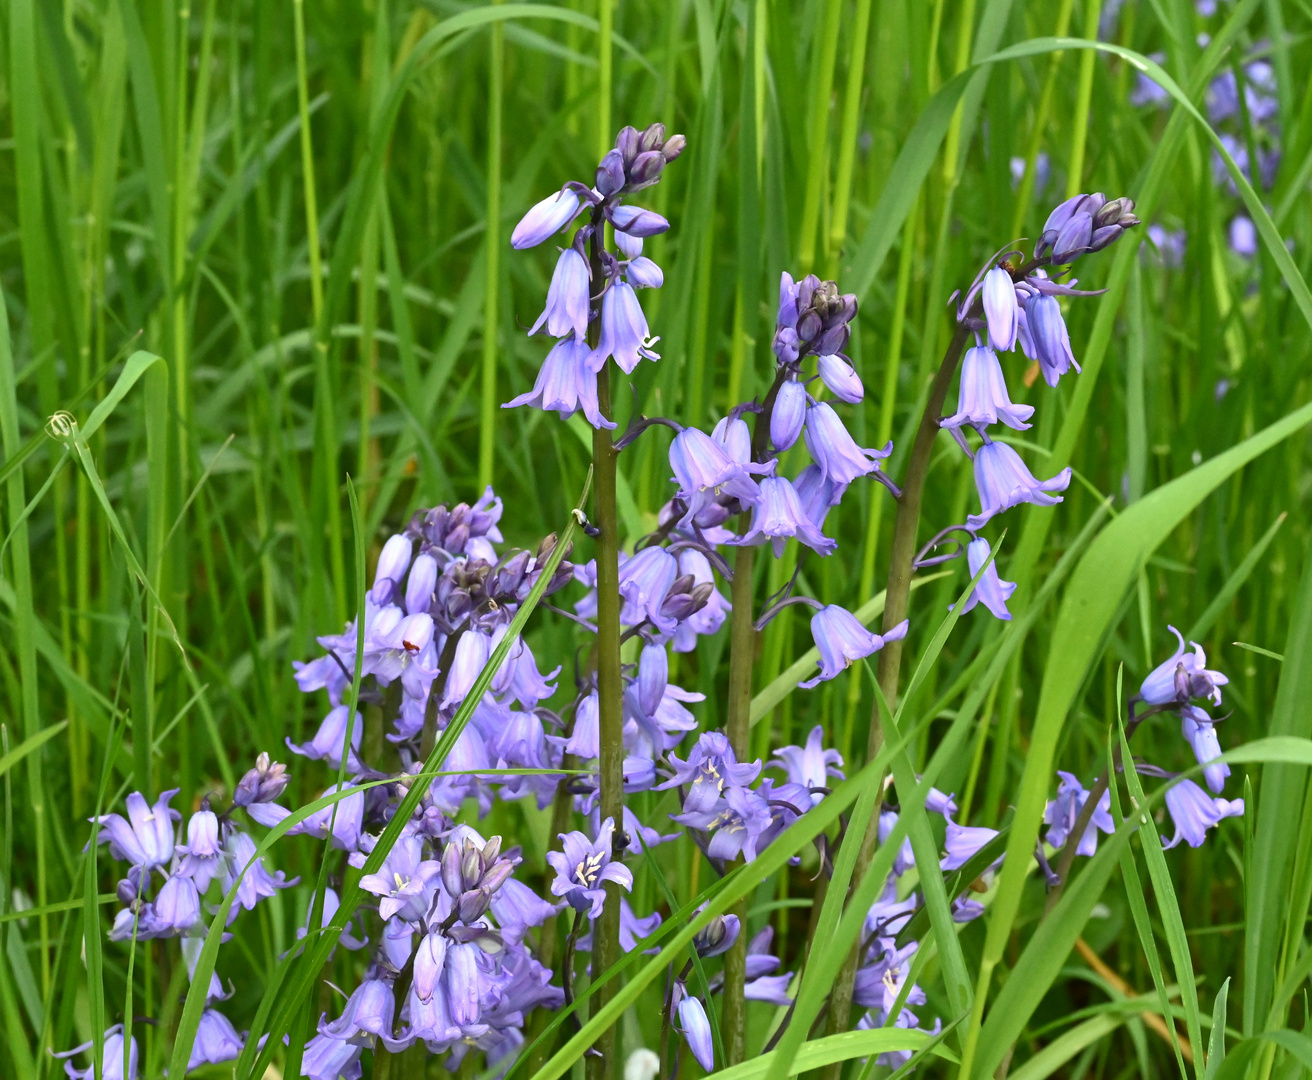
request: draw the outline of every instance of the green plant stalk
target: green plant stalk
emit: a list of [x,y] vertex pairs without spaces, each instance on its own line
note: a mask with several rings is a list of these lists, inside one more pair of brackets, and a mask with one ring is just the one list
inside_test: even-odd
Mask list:
[[[956,186],[960,142],[963,119],[963,104],[959,102],[954,112],[946,138],[943,159],[943,176],[946,188],[950,191]],[[959,22],[954,75],[964,71],[970,63],[971,49],[975,16],[975,0],[963,0]]]
[[498,335],[500,266],[501,142],[503,95],[504,26],[499,21],[490,28],[486,184],[486,246],[481,398],[479,437],[478,482],[480,489],[492,483],[495,445],[497,402]]
[[[1082,53],[1068,169],[1067,199],[1082,191],[1083,168],[1086,148],[1096,52],[1092,50],[1086,50]],[[1084,37],[1089,40],[1096,40],[1101,9],[1101,0],[1090,0],[1086,7]]]
[[814,79],[811,86],[811,107],[808,122],[807,169],[805,194],[800,229],[798,260],[801,272],[808,273],[814,266],[827,159],[828,127],[830,106],[843,8],[842,0],[827,0],[822,31],[815,43],[817,54]]
[[[617,455],[609,428],[597,428],[593,430],[594,526],[600,530],[595,543],[597,590],[597,685],[599,697],[599,762],[600,820],[615,820],[615,859],[623,855],[623,730],[620,604],[618,587],[619,521],[617,498]],[[594,929],[593,972],[604,972],[619,960],[620,886],[607,882],[604,910]],[[587,1058],[587,1074],[590,1080],[604,1080],[618,1068],[618,1030],[611,1026],[596,1041],[600,1055]],[[604,219],[596,214],[590,246],[592,281],[599,284],[603,279],[601,256],[604,234]],[[602,415],[610,419],[612,363],[608,362],[598,376],[598,404]],[[613,998],[616,988],[613,980],[596,986],[594,1011],[600,1010]],[[588,342],[595,349],[600,335],[600,321],[593,319],[588,328]]]
[[839,277],[839,261],[846,236],[856,151],[858,144],[858,128],[861,116],[861,92],[865,82],[865,60],[870,32],[871,0],[857,0],[854,19],[851,30],[851,44],[843,106],[842,126],[839,141],[832,210],[826,247],[826,262],[830,280]]

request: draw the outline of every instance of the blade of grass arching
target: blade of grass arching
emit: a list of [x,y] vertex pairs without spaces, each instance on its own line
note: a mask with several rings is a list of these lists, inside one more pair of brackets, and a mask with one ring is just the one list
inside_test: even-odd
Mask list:
[[[10,567],[15,599],[13,612],[14,646],[18,661],[23,731],[26,740],[33,740],[42,729],[36,657],[35,632],[37,621],[35,609],[28,529],[22,518],[26,506],[24,477],[21,468],[13,471],[7,479],[7,508],[14,540],[10,548]],[[20,435],[14,365],[4,293],[0,290],[0,444],[7,460],[19,452]],[[26,776],[31,815],[30,821],[36,856],[36,898],[38,906],[47,905],[47,836],[45,782],[40,753],[27,756]],[[47,996],[50,984],[49,925],[47,916],[39,919],[40,938],[43,944],[39,951],[43,996]]]
[[1107,1013],[1092,1018],[1081,1023],[1044,1045],[1042,1049],[1017,1069],[1008,1073],[1010,1080],[1045,1080],[1087,1047],[1105,1038],[1126,1022],[1127,1017],[1123,1014]]
[[68,720],[62,720],[40,731],[0,756],[0,776],[4,776],[11,768],[45,743],[63,731],[68,725]]
[[[1163,1019],[1171,1016],[1167,988],[1145,894],[1131,845],[1127,845],[1121,855],[1120,866],[1127,899],[1143,951],[1156,989]],[[1122,809],[1118,783],[1109,784],[1111,812],[1117,828],[1126,820]],[[1188,1075],[1178,1039],[1171,1039],[1180,1076],[1186,1080]],[[1122,668],[1118,670],[1117,701],[1123,701],[1121,683]],[[1110,735],[1106,760],[1108,767],[1113,764]]]
[[[1305,918],[1309,890],[1305,881],[1299,883],[1299,896],[1290,897],[1289,880],[1296,852],[1307,846],[1309,818],[1301,812],[1308,770],[1285,764],[1270,764],[1262,769],[1250,874],[1246,874],[1246,909],[1243,1029],[1246,1036],[1257,1033],[1266,1018],[1274,991],[1283,978],[1283,970],[1294,963],[1293,949],[1286,948],[1283,958],[1279,954],[1286,919],[1299,917],[1299,908],[1291,909],[1291,900],[1301,904]],[[1312,715],[1305,705],[1312,693],[1312,558],[1306,558],[1296,599],[1269,727],[1271,735],[1312,736]],[[1291,925],[1288,938],[1296,943],[1302,936],[1302,921],[1296,932]],[[1281,1017],[1267,1019],[1267,1028],[1283,1026]],[[1297,818],[1303,825],[1297,833],[1287,825]]]
[[1231,980],[1228,976],[1222,984],[1217,994],[1214,1006],[1207,1056],[1207,1065],[1204,1075],[1204,1080],[1214,1080],[1225,1058],[1225,1029],[1226,1023],[1228,991]]
[[[474,682],[464,702],[439,737],[433,749],[362,868],[363,874],[377,872],[428,788],[428,780],[438,772],[541,598],[572,541],[578,523],[575,514],[571,514],[530,593],[509,624],[505,635]],[[326,928],[313,945],[297,955],[283,962],[297,964],[296,972],[289,974],[289,989],[273,1015],[269,1037],[250,1071],[237,1071],[237,1077],[263,1076],[284,1034],[288,1032],[302,1002],[312,992],[317,975],[333,948],[341,931],[364,897],[357,878],[341,892],[338,911],[339,926]],[[220,912],[207,938],[179,1024],[171,1072],[186,1066],[186,1047],[194,1037],[206,999],[203,989],[212,970],[221,934]],[[585,504],[592,480],[590,471],[576,510]]]
[[1188,630],[1186,640],[1199,640],[1208,633],[1248,579],[1287,518],[1289,513],[1282,511],[1273,523],[1247,554],[1226,581],[1203,613]]
[[[886,1028],[872,1030],[852,1031],[811,1040],[801,1049],[794,1062],[794,1069],[799,1073],[860,1058],[901,1051],[915,1052],[926,1048],[933,1041],[929,1033],[905,1029]],[[715,1080],[757,1080],[768,1075],[779,1051],[772,1051],[742,1064],[715,1072]],[[948,1061],[955,1061],[955,1055],[940,1046],[934,1049],[936,1056]]]
[[1211,492],[1250,461],[1312,421],[1312,405],[1308,405],[1129,506],[1092,544],[1072,577],[1053,629],[1030,744],[1016,802],[1016,819],[992,910],[977,985],[977,1001],[986,994],[993,970],[1000,961],[1018,913],[1027,864],[1036,842],[1047,795],[1059,733],[1125,594],[1154,550]]

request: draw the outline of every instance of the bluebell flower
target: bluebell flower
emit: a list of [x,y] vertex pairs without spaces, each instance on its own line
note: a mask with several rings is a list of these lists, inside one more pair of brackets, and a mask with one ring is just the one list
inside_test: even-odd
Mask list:
[[[1016,589],[1016,583],[1001,580],[999,576],[996,561],[991,562],[962,607],[962,615],[968,612],[981,602],[998,619],[1008,621],[1013,617],[1005,605]],[[979,538],[970,542],[967,548],[967,561],[971,578],[976,575],[989,557],[991,548],[987,540]]]
[[181,819],[180,812],[169,807],[169,803],[180,789],[171,789],[161,793],[153,807],[149,806],[140,792],[132,792],[126,797],[127,819],[118,814],[111,813],[92,820],[98,821],[102,828],[98,835],[98,843],[109,843],[111,855],[116,859],[145,870],[167,864],[173,856],[175,839],[174,822]]
[[215,1009],[206,1009],[201,1015],[186,1070],[190,1071],[206,1064],[219,1064],[237,1059],[246,1043],[228,1019]]
[[[561,669],[559,665],[545,676],[538,668],[530,646],[520,635],[515,640],[511,650],[501,668],[493,678],[492,687],[493,693],[512,699],[526,709],[535,709],[539,702],[554,695],[558,684],[547,681],[557,677]],[[502,633],[494,636],[494,642],[499,642]]]
[[[339,768],[349,718],[352,711],[348,706],[338,705],[329,711],[313,738],[308,742],[298,745],[291,742],[290,738],[284,739],[289,749],[312,760],[325,760],[331,768]],[[346,769],[352,774],[362,772],[363,767],[357,755],[363,732],[363,717],[356,709]]]
[[1015,450],[1005,443],[990,440],[978,449],[974,459],[974,472],[981,503],[981,513],[967,516],[967,524],[971,530],[981,529],[994,515],[1023,503],[1045,506],[1057,505],[1063,499],[1050,493],[1064,491],[1070,483],[1071,471],[1069,466],[1047,481],[1039,481],[1029,471]]
[[811,730],[804,747],[790,745],[774,752],[773,756],[780,759],[780,765],[785,771],[790,782],[812,791],[811,803],[816,806],[824,797],[818,789],[830,788],[830,778],[843,779],[844,775],[840,767],[843,763],[842,755],[835,749],[824,749],[824,728],[818,724]]
[[[1049,826],[1045,836],[1046,842],[1054,848],[1063,848],[1090,795],[1073,774],[1058,770],[1060,781],[1056,798],[1047,804],[1043,819]],[[1096,853],[1099,830],[1108,834],[1115,833],[1115,824],[1110,813],[1110,792],[1104,790],[1076,849],[1078,855],[1090,857]]]
[[[620,923],[619,940],[622,951],[634,952],[642,940],[652,934],[662,924],[662,918],[658,911],[644,917],[636,916],[627,898],[622,896],[620,900]],[[580,951],[592,952],[592,933],[590,929],[579,938],[578,947]],[[658,949],[649,949],[654,953]]]
[[737,915],[717,915],[693,938],[693,946],[699,957],[706,959],[721,955],[729,950],[737,939],[741,929],[741,924]]
[[971,897],[967,893],[954,898],[951,907],[951,914],[954,922],[960,924],[969,923],[981,917],[985,910],[983,903]]
[[404,600],[407,614],[429,613],[434,597],[434,593],[439,575],[439,570],[436,559],[429,552],[421,552],[414,560],[407,579]]
[[817,361],[819,376],[829,390],[839,399],[850,404],[862,402],[864,395],[864,388],[861,380],[850,363],[839,354],[820,356]]
[[1244,258],[1250,259],[1256,255],[1258,248],[1258,236],[1256,228],[1250,217],[1241,214],[1236,216],[1231,220],[1227,232],[1227,240],[1231,249]]
[[[630,806],[626,804],[623,808],[623,821],[622,834],[626,841],[625,849],[640,853],[645,848],[650,849],[661,844],[678,839],[680,833],[661,834],[658,829],[643,824]],[[588,814],[589,826],[596,832],[599,820],[599,807],[595,806]],[[626,792],[630,789],[626,783]]]
[[556,736],[548,736],[548,740],[557,741],[562,745],[564,752],[582,760],[598,759],[600,751],[599,718],[599,693],[594,689],[579,699],[575,711],[574,723],[568,740],[562,740]]
[[[330,827],[334,846],[347,852],[358,850],[362,831],[364,804],[364,791],[356,790],[334,803],[330,804],[311,814],[290,829],[288,833],[310,835],[323,839],[328,838]],[[351,790],[352,786],[349,782],[340,786],[335,784],[325,789],[322,795],[331,795],[341,791]]]
[[675,631],[672,647],[675,652],[688,652],[695,648],[697,636],[716,634],[723,624],[731,607],[729,601],[715,586],[715,580],[709,561],[703,553],[692,548],[683,548],[678,553],[678,574],[692,576],[695,585],[710,585],[711,589],[705,606],[680,622]]
[[[876,946],[879,950],[873,963],[865,965],[858,971],[854,986],[853,1002],[863,1007],[887,1010],[892,1008],[909,978],[911,961],[919,947],[918,942],[912,942],[901,949]],[[913,985],[906,998],[908,1003],[917,1005],[924,1004],[926,1000],[923,990]]]
[[801,434],[807,409],[807,392],[801,382],[790,378],[781,383],[777,391],[770,419],[770,440],[775,449],[781,452],[790,448]]
[[673,633],[679,620],[662,613],[663,604],[678,575],[678,561],[664,547],[650,546],[640,550],[622,562],[619,568],[619,592],[625,603],[620,620],[627,625],[637,625],[648,620],[660,633]]
[[1182,839],[1192,847],[1199,847],[1205,841],[1205,832],[1225,818],[1242,816],[1245,809],[1244,799],[1228,800],[1211,797],[1192,781],[1184,779],[1168,788],[1165,796],[1166,808],[1175,826],[1175,833],[1171,840],[1162,846],[1169,848],[1176,846]]
[[599,917],[605,901],[604,882],[613,881],[626,891],[632,891],[633,875],[622,863],[613,860],[611,854],[614,818],[607,818],[601,825],[595,842],[588,840],[586,834],[578,831],[560,834],[564,850],[548,852],[546,858],[557,874],[551,885],[552,894],[566,899],[575,910],[586,912],[591,920]]
[[669,461],[679,487],[678,496],[688,506],[679,524],[683,528],[721,495],[736,499],[745,506],[756,504],[760,498],[757,484],[749,474],[771,472],[774,465],[762,465],[732,458],[722,444],[697,428],[687,427],[676,436],[670,446]]
[[977,346],[967,350],[963,361],[957,412],[941,420],[940,426],[946,428],[959,428],[966,425],[990,425],[1000,422],[1016,430],[1026,430],[1031,426],[1026,422],[1034,413],[1033,406],[1012,404],[998,357],[992,349],[986,346]]
[[940,814],[946,816],[951,816],[959,811],[952,795],[944,793],[932,785],[926,798],[924,806],[926,811]]
[[[326,928],[332,924],[334,917],[340,906],[340,900],[336,890],[326,885],[322,902],[320,928]],[[344,948],[350,951],[356,951],[364,947],[368,942],[368,938],[357,938],[349,927],[341,932],[337,942]],[[296,933],[297,940],[302,940],[307,936],[316,896],[312,893],[309,899],[305,925],[298,927]],[[189,969],[194,968],[194,959],[188,959]],[[196,956],[199,957],[199,945],[196,946]],[[204,939],[194,939],[199,942]],[[188,939],[184,939],[185,946]]]
[[539,926],[559,910],[559,906],[543,899],[528,886],[512,877],[492,896],[491,909],[504,939],[512,944],[523,940],[529,929]]
[[580,337],[586,336],[590,309],[590,275],[587,261],[577,248],[570,246],[562,252],[553,273],[544,310],[528,332],[531,336],[545,325],[550,336],[561,338],[573,333]]
[[769,476],[761,480],[759,486],[760,498],[752,507],[750,526],[747,532],[730,542],[737,545],[755,546],[771,542],[776,557],[781,557],[788,538],[795,538],[824,557],[836,549],[837,543],[822,533],[804,511],[797,492],[790,481],[783,477]]
[[[662,268],[649,258],[640,255],[631,259],[624,267],[624,278],[635,288],[659,288],[663,286],[664,281]],[[626,235],[622,233],[616,233],[617,238]]]
[[860,476],[867,475],[878,469],[878,461],[889,456],[892,450],[892,443],[881,449],[866,449],[858,447],[832,407],[820,401],[808,409],[805,421],[805,442],[814,461],[820,466],[823,476],[837,484],[846,484]]
[[609,197],[619,192],[624,186],[626,179],[624,165],[624,156],[619,149],[612,149],[606,153],[596,169],[594,184],[597,191],[604,197]]
[[536,246],[566,227],[578,214],[581,208],[579,196],[566,188],[547,197],[536,204],[527,212],[513,230],[511,241],[513,248],[520,250]]
[[1182,734],[1189,743],[1199,765],[1204,767],[1203,773],[1206,783],[1214,795],[1220,795],[1224,788],[1225,781],[1230,774],[1230,766],[1217,760],[1222,754],[1215,723],[1203,709],[1190,705],[1184,705],[1181,710]]
[[52,1052],[52,1057],[65,1060],[64,1069],[70,1080],[94,1080],[98,1073],[100,1080],[137,1080],[139,1065],[139,1053],[135,1038],[128,1037],[126,1073],[124,1065],[124,1030],[120,1023],[109,1028],[104,1034],[103,1055],[98,1071],[93,1064],[85,1069],[78,1069],[68,1059],[93,1047],[94,1043],[89,1041],[68,1051]]
[[177,873],[193,879],[198,891],[203,894],[215,876],[219,873],[222,850],[218,817],[203,803],[203,809],[191,815],[188,821],[186,845],[178,845],[175,850],[184,856]]
[[593,428],[613,429],[616,425],[601,414],[597,393],[597,374],[591,363],[592,353],[584,338],[571,335],[556,343],[544,361],[532,389],[501,406],[507,408],[529,405],[547,411],[556,411],[563,420],[581,410]]
[[306,1045],[302,1059],[301,1076],[316,1080],[359,1080],[362,1074],[360,1060],[365,1044],[352,1042],[320,1034],[311,1039]]
[[826,605],[811,618],[811,631],[820,655],[818,663],[821,670],[815,677],[797,684],[802,688],[812,688],[820,682],[834,678],[853,662],[878,652],[888,641],[903,640],[909,625],[906,619],[883,635],[867,630],[848,610],[836,605]]
[[380,898],[379,914],[385,921],[396,915],[409,922],[419,922],[428,912],[439,871],[439,864],[434,860],[422,859],[423,839],[417,835],[403,834],[396,842],[377,872],[365,875],[359,880],[360,887]]
[[[750,863],[765,845],[767,834],[773,834],[775,822],[770,803],[759,793],[740,786],[726,786],[721,797],[706,811],[690,811],[670,817],[677,823],[711,834],[705,853],[711,858],[731,860],[740,856]],[[685,799],[685,808],[690,804]]]
[[982,299],[987,325],[989,346],[999,352],[1009,352],[1014,348],[1017,336],[1018,308],[1014,282],[1006,269],[999,266],[991,269],[984,277]]
[[1147,676],[1141,685],[1139,695],[1147,705],[1156,706],[1184,703],[1194,698],[1205,698],[1218,706],[1222,703],[1221,687],[1228,684],[1228,677],[1221,672],[1207,669],[1205,652],[1197,642],[1191,642],[1195,650],[1192,655],[1186,653],[1184,639],[1176,628],[1168,625],[1168,629],[1177,637],[1178,645],[1176,652]]
[[379,977],[367,977],[350,996],[340,1017],[331,1023],[326,1023],[321,1019],[318,1033],[344,1040],[354,1039],[363,1034],[391,1038],[393,1031],[393,1021],[395,1010],[395,998],[391,982]]
[[1059,303],[1054,296],[1039,294],[1028,298],[1025,307],[1028,327],[1035,353],[1045,380],[1050,387],[1055,387],[1063,375],[1073,366],[1077,372],[1081,371],[1080,365],[1074,359],[1068,334]]
[[439,929],[434,929],[423,935],[415,952],[412,971],[414,989],[421,1001],[428,1002],[437,990],[445,967],[448,940]]
[[[905,835],[895,856],[892,871],[895,876],[900,877],[915,865],[914,853],[909,837]],[[888,843],[893,831],[899,820],[899,814],[894,811],[882,811],[879,816],[878,831],[878,838],[881,845]]]
[[392,535],[385,544],[379,556],[374,583],[368,598],[378,605],[385,605],[392,602],[398,591],[397,587],[404,578],[410,563],[412,551],[412,541],[404,535]]
[[262,752],[257,756],[255,767],[245,773],[234,789],[233,796],[233,804],[245,807],[249,810],[257,805],[270,803],[281,795],[288,785],[290,778],[287,774],[285,766],[280,763],[272,762],[267,752]]
[[714,1070],[714,1051],[711,1031],[704,1007],[700,999],[694,996],[684,996],[679,1002],[677,1008],[678,1021],[677,1028],[684,1037],[694,1057],[705,1071],[710,1072]]
[[793,482],[804,512],[817,529],[822,529],[828,513],[832,507],[838,505],[848,487],[847,483],[836,483],[826,476],[819,465],[812,463],[805,468]]
[[[255,843],[248,834],[238,829],[229,829],[225,838],[224,848],[226,856],[221,877],[221,885],[225,896],[237,885],[237,905],[251,911],[261,899],[273,896],[278,889],[290,887],[298,882],[299,878],[288,880],[280,870],[271,875],[265,865],[263,856],[257,856]],[[244,871],[239,886],[236,879]],[[236,914],[237,906],[232,907],[232,916]]]
[[984,827],[975,827],[963,826],[949,819],[947,825],[945,840],[945,855],[940,864],[941,870],[946,871],[960,869],[981,849],[998,834],[996,830]]
[[175,873],[165,881],[154,902],[155,915],[161,929],[166,928],[175,933],[181,933],[196,925],[200,918],[200,896],[195,882],[180,873]]
[[491,641],[490,636],[471,626],[459,637],[440,704],[443,709],[449,709],[462,703],[486,665],[491,651]]
[[613,205],[607,207],[606,214],[617,232],[621,232],[637,238],[646,238],[663,233],[669,229],[669,222],[658,213],[638,207],[626,205]]
[[684,812],[703,812],[711,810],[727,788],[744,787],[751,783],[760,775],[762,764],[760,760],[750,763],[738,761],[727,736],[720,732],[703,732],[685,760],[670,752],[669,760],[675,771],[670,779],[657,786],[655,790],[665,790],[676,787],[687,787],[683,805]]
[[669,664],[668,655],[665,645],[659,642],[649,641],[644,643],[640,656],[636,684],[636,699],[644,715],[649,716],[653,715],[663,699],[668,682]]

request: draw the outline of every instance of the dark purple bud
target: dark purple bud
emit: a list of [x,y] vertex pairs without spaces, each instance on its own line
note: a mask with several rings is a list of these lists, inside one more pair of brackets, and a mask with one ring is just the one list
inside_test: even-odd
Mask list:
[[723,916],[717,915],[711,921],[694,939],[694,946],[699,956],[705,958],[716,956],[728,951],[737,939],[740,931],[740,921],[736,915]]
[[256,766],[245,774],[239,782],[234,792],[233,799],[235,805],[247,806],[253,803],[264,803],[271,802],[280,796],[287,786],[290,779],[287,775],[285,766],[280,763],[271,763],[268,753],[262,752],[257,758]]
[[481,887],[464,892],[459,898],[457,906],[459,920],[468,924],[476,921],[487,911],[490,905],[490,893]]
[[808,343],[815,339],[822,329],[822,319],[814,310],[807,310],[798,318],[797,335],[801,342]]
[[1053,245],[1052,259],[1056,263],[1066,263],[1084,253],[1088,248],[1092,230],[1092,216],[1086,212],[1080,211],[1072,215],[1061,229]]
[[628,170],[628,177],[630,188],[634,190],[651,185],[658,180],[664,167],[666,160],[659,151],[647,150],[638,156]]
[[489,897],[498,892],[505,883],[511,876],[516,865],[511,859],[503,859],[494,864],[483,877],[480,887],[488,893]]
[[824,331],[815,345],[813,351],[820,356],[831,356],[841,351],[846,345],[850,337],[850,327],[845,323],[837,323]]
[[595,177],[595,186],[602,195],[608,197],[616,193],[625,185],[625,164],[623,154],[617,149],[612,149],[605,156],[597,167]]
[[686,137],[681,134],[676,134],[666,139],[661,149],[661,152],[667,163],[673,161],[683,152],[686,147],[687,142]]
[[531,555],[526,551],[521,551],[504,563],[497,571],[495,585],[496,595],[513,595],[517,593],[523,583]]
[[483,868],[481,856],[479,851],[472,842],[466,840],[461,852],[460,869],[464,888],[472,888],[478,883],[482,876]]
[[659,150],[663,144],[666,130],[664,124],[657,122],[648,126],[641,135],[640,142],[640,148],[641,152]]
[[1093,225],[1096,230],[1105,226],[1120,223],[1126,215],[1133,216],[1134,201],[1127,197],[1120,197],[1105,204],[1093,217]]
[[632,236],[645,238],[663,233],[669,229],[669,222],[659,214],[639,207],[619,206],[607,209],[607,215],[616,229]]
[[634,160],[640,151],[641,133],[635,128],[631,126],[625,126],[618,134],[616,139],[615,148],[620,151],[626,166]]
[[1106,226],[1095,230],[1090,239],[1088,247],[1089,252],[1097,252],[1109,246],[1119,238],[1124,230],[1119,224]]

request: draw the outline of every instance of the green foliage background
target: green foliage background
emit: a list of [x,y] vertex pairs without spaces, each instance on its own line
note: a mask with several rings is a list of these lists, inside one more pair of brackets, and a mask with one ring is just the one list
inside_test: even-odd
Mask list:
[[[1145,220],[1188,236],[1179,266],[1144,246],[1144,229],[1078,266],[1082,286],[1111,292],[1068,306],[1080,375],[1023,389],[1024,359],[1007,358],[1013,396],[1038,406],[1035,427],[1016,443],[1041,477],[1070,462],[1078,476],[1059,509],[1010,514],[1000,569],[1021,584],[1008,631],[978,613],[956,625],[899,714],[917,771],[953,733],[937,785],[956,792],[970,825],[1011,821],[1021,867],[1057,764],[1090,779],[1104,764],[1119,697],[1173,648],[1165,623],[1188,630],[1231,677],[1222,744],[1312,734],[1312,576],[1305,572],[1311,494],[1305,416],[1245,444],[1308,401],[1312,158],[1312,10],[1300,0],[1242,0],[1204,19],[1187,0],[1113,5],[1092,0],[635,0],[484,6],[437,0],[8,0],[0,4],[0,268],[11,342],[0,352],[5,546],[0,596],[3,846],[0,856],[0,1075],[28,1080],[58,1071],[49,1055],[134,1012],[148,1077],[167,1065],[187,975],[162,944],[96,946],[108,925],[110,872],[83,853],[87,817],[134,789],[181,788],[185,807],[315,728],[320,708],[297,691],[289,667],[354,610],[356,544],[372,559],[417,507],[474,499],[489,480],[506,500],[506,540],[526,547],[563,526],[583,487],[589,451],[582,423],[497,406],[530,386],[547,346],[525,336],[547,290],[550,256],[509,251],[509,230],[527,207],[569,178],[587,178],[618,126],[662,121],[690,142],[649,200],[674,226],[646,249],[666,270],[665,288],[643,298],[663,359],[640,367],[620,407],[705,424],[767,384],[778,272],[818,272],[861,296],[851,355],[869,391],[852,424],[861,446],[895,442],[895,477],[950,330],[947,300],[1007,240],[1036,235],[1052,204],[1082,189],[1134,196]],[[1288,741],[1235,764],[1228,795],[1249,793],[1249,813],[1194,852],[1121,836],[1048,928],[1038,876],[1003,875],[986,918],[958,937],[971,982],[986,967],[998,1007],[961,1020],[945,1047],[978,1037],[977,1077],[1007,1058],[1014,1077],[1164,1075],[1178,1068],[1172,1044],[1144,1023],[1167,1000],[1198,1051],[1227,977],[1231,1055],[1219,1071],[1289,1077],[1308,1067],[1305,922],[1312,887],[1312,800],[1304,742]],[[1200,109],[1211,77],[1260,57],[1277,75],[1281,166],[1248,209],[1214,170],[1210,130],[1180,104],[1134,106],[1137,56],[1151,54]],[[782,674],[811,644],[801,615],[776,620],[761,639],[754,748],[763,755],[823,724],[856,773],[873,702],[861,667],[804,696]],[[830,521],[840,553],[803,566],[802,589],[855,609],[879,592],[892,515],[882,488],[862,486]],[[238,988],[228,1014],[246,1027],[305,915],[303,889],[247,916],[220,969]],[[667,435],[656,429],[623,455],[622,517],[632,542],[668,497]],[[752,924],[773,920],[795,967],[814,885],[796,872],[751,885]],[[970,465],[944,438],[928,487],[923,536],[974,509]],[[955,564],[912,597],[911,665],[967,580]],[[722,640],[681,660],[678,681],[707,693],[702,726],[721,723]],[[523,807],[498,806],[489,828],[522,841],[532,874],[542,872],[548,821]],[[1191,764],[1180,734],[1164,722],[1139,731],[1134,752],[1172,770]],[[658,864],[682,902],[706,887],[710,870],[686,844]],[[1225,243],[1230,221],[1263,205],[1273,226],[1258,257],[1240,258]],[[529,637],[544,664],[573,662],[570,624],[540,611]],[[625,1013],[625,1045],[654,1045],[659,981]],[[925,949],[926,1016],[954,1017],[938,951]],[[312,881],[322,850],[306,839],[282,841],[272,861]],[[319,794],[327,777],[293,758],[295,806]],[[1071,548],[1108,496],[1114,520],[1089,547]],[[639,872],[635,908],[661,904],[658,874]],[[782,586],[794,566],[764,561],[758,596]],[[1119,54],[1051,40],[1095,37],[1101,17]],[[1077,935],[1121,980],[1114,985],[1071,949]],[[1252,151],[1267,137],[1244,118],[1231,132]],[[753,1053],[775,1018],[753,1005]],[[1069,577],[1042,588],[1067,551]],[[644,821],[670,808],[650,794]],[[313,1009],[336,1007],[316,983]]]

